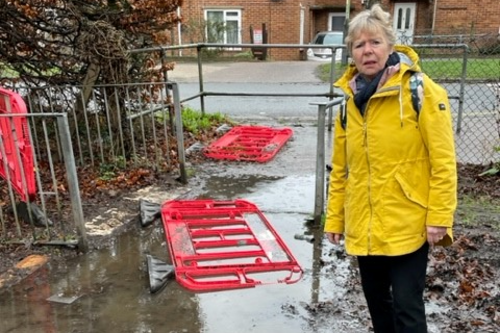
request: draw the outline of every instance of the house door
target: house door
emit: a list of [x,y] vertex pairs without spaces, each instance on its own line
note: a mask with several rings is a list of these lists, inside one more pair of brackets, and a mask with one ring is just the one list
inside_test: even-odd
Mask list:
[[393,24],[396,34],[396,42],[399,44],[412,44],[413,40],[416,8],[416,3],[396,3],[394,9],[394,20]]

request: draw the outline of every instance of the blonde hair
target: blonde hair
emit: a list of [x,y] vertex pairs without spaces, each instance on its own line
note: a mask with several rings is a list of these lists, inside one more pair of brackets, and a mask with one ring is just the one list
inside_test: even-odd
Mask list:
[[392,25],[392,19],[390,13],[384,11],[379,4],[374,4],[371,8],[364,10],[355,16],[349,24],[348,33],[345,42],[350,53],[351,51],[353,41],[360,33],[365,32],[371,34],[375,34],[381,32],[384,34],[391,48],[396,42],[396,37]]

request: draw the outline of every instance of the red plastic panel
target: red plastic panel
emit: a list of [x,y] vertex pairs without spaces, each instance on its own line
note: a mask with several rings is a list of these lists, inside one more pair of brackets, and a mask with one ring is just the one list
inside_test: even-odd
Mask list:
[[161,211],[162,220],[169,250],[178,283],[188,289],[195,291],[211,291],[254,287],[261,284],[278,283],[296,283],[302,276],[303,271],[285,244],[266,218],[254,204],[244,200],[226,201],[198,200],[184,201],[174,200],[163,203]]
[[204,149],[205,156],[217,159],[222,159],[246,161],[266,162],[273,158],[279,150],[293,134],[292,129],[288,128],[279,129],[260,126],[236,126],[223,136]]
[[[29,197],[32,201],[36,194],[36,188],[32,147],[28,129],[28,122],[26,118],[17,116],[12,118],[0,117],[0,135],[2,140],[5,156],[0,153],[0,176],[6,179],[9,179],[13,187],[21,196],[21,200],[26,201]],[[21,96],[11,91],[0,88],[0,113],[5,114],[27,114],[27,108]],[[23,181],[24,177],[25,183]]]

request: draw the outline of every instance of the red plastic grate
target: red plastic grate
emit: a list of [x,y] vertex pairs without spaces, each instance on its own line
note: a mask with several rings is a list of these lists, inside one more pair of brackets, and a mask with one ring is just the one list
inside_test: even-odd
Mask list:
[[169,250],[178,283],[188,289],[195,291],[211,291],[254,287],[261,284],[278,283],[296,283],[302,276],[303,271],[285,244],[265,217],[255,205],[245,200],[225,201],[201,200],[182,201],[174,200],[163,203],[161,211],[162,221]]
[[204,149],[204,155],[211,158],[232,160],[247,161],[266,162],[273,158],[279,150],[293,134],[292,129],[288,128],[279,129],[260,126],[236,126],[229,131],[223,136]]
[[[28,127],[27,117],[15,116],[11,118],[5,117],[0,117],[0,129],[1,143],[3,147],[0,154],[0,176],[10,181],[15,191],[20,194],[22,201],[33,200],[36,194],[36,188],[32,147]],[[0,88],[0,114],[27,114],[27,108],[21,96],[11,91]]]

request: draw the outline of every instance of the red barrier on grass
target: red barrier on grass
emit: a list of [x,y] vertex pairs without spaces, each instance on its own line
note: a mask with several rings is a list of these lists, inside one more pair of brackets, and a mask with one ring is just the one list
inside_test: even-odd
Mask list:
[[[33,200],[36,194],[36,188],[33,157],[32,147],[28,127],[28,122],[26,117],[14,116],[12,117],[0,117],[0,129],[1,143],[3,147],[0,154],[0,176],[10,181],[15,191],[19,193],[22,201]],[[0,114],[27,114],[27,108],[21,96],[14,92],[0,88]]]
[[211,144],[203,151],[205,156],[216,159],[222,159],[244,161],[266,162],[273,158],[279,150],[293,134],[292,130],[288,128],[278,129],[269,127],[257,126],[236,126],[223,136]]
[[161,212],[164,230],[177,281],[186,288],[195,291],[211,291],[254,287],[261,284],[278,283],[295,283],[301,278],[303,271],[285,244],[266,218],[254,204],[244,200],[227,201],[197,200],[185,201],[173,200],[162,204]]

